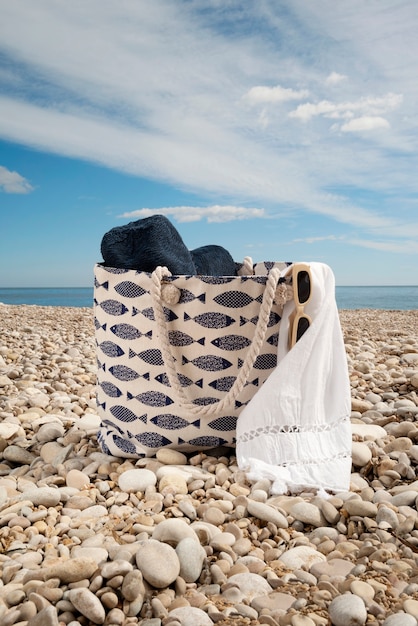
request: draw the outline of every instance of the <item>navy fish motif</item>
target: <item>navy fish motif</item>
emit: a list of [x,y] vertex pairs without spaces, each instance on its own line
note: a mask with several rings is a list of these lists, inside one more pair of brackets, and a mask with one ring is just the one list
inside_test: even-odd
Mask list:
[[109,299],[100,303],[100,307],[108,314],[114,316],[120,316],[128,312],[128,308],[122,303],[116,300]]
[[119,380],[124,381],[131,381],[136,379],[141,376],[134,370],[124,365],[114,365],[109,368],[109,370],[113,376]]
[[107,357],[111,357],[115,357],[113,358],[119,357],[125,354],[124,350],[120,346],[115,343],[111,341],[104,341],[97,345]]
[[112,274],[122,274],[126,273],[130,271],[129,269],[119,268],[115,268],[106,266],[106,271]]
[[203,303],[207,302],[206,301],[206,295],[205,293],[198,295],[197,296],[190,291],[186,289],[182,289],[181,291],[181,295],[179,301],[179,303],[187,303],[192,301],[197,300]]
[[275,368],[277,364],[277,354],[272,353],[263,354],[258,356],[254,364],[254,369],[261,369],[263,370]]
[[106,290],[110,289],[109,288],[109,281],[106,281],[100,284],[96,277],[94,277],[94,286],[96,289],[99,288],[103,288]]
[[[181,385],[185,387],[195,384],[197,386],[201,388],[203,387],[203,378],[196,381],[194,381],[181,373],[177,373],[178,378]],[[166,386],[171,386],[168,377],[166,373],[163,373],[156,376],[155,379],[158,382]]]
[[131,298],[137,298],[149,292],[144,289],[135,283],[131,281],[124,281],[117,284],[114,288],[116,292],[120,295],[124,297]]
[[232,431],[236,429],[237,416],[223,416],[225,417],[220,417],[208,423],[209,427],[215,430],[222,431]]
[[198,278],[203,282],[209,284],[213,284],[217,285],[222,284],[226,284],[233,281],[234,280],[236,280],[236,277],[214,276],[204,276],[202,275]]
[[[155,321],[155,315],[152,307],[145,308],[147,309],[140,310],[134,307],[133,311],[133,315],[140,314],[144,315],[148,319]],[[163,307],[164,314],[167,322],[175,321],[178,317],[172,310],[165,307]]]
[[169,439],[157,433],[151,432],[145,432],[134,436],[141,444],[150,448],[159,448],[168,445],[172,443]]
[[142,393],[135,396],[128,394],[128,399],[136,398],[140,402],[148,406],[158,407],[170,405],[174,402],[170,397],[160,392],[152,391],[148,391]]
[[209,312],[200,314],[192,318],[186,313],[184,313],[184,321],[191,320],[206,328],[218,329],[227,327],[234,323],[235,323],[235,319],[229,316],[222,313],[216,312]]
[[131,349],[129,351],[129,358],[133,358],[136,356],[140,358],[147,363],[155,366],[158,365],[164,365],[164,361],[162,357],[161,351],[158,349],[148,349],[139,353],[137,353]]
[[105,331],[106,331],[107,325],[107,323],[104,323],[102,326],[99,321],[95,316],[94,321],[95,329],[97,330],[102,329]]
[[143,333],[134,326],[130,324],[126,323],[121,323],[109,327],[113,334],[122,339],[127,340],[132,340],[137,339],[141,337],[146,337],[150,339],[152,338],[152,330],[147,332],[148,333]]
[[102,381],[99,385],[107,396],[111,397],[115,397],[116,398],[121,396],[122,392],[117,386],[112,383],[107,381]]
[[96,359],[98,371],[99,370],[103,369],[103,371],[106,371],[106,363],[101,363],[99,359]]
[[111,407],[110,411],[115,418],[123,422],[128,423],[137,421],[138,419],[146,423],[146,415],[140,416],[137,415],[125,407],[123,406],[118,405]]
[[221,357],[214,355],[204,355],[190,360],[183,356],[182,359],[182,364],[192,363],[197,367],[206,371],[213,371],[224,370],[232,366],[231,362]]
[[275,347],[279,346],[278,345],[279,337],[279,333],[275,333],[266,339],[267,343]]
[[171,414],[161,414],[153,417],[150,421],[157,426],[163,429],[170,430],[176,430],[185,428],[191,425],[197,428],[200,428],[200,419],[193,422],[189,422],[181,417]]
[[230,290],[232,291],[227,291],[220,294],[213,299],[216,303],[222,306],[229,308],[241,308],[246,306],[254,301],[261,303],[263,298],[262,294],[255,298],[254,298],[247,294],[240,291]]
[[223,445],[228,441],[220,437],[212,436],[201,436],[196,438],[195,438],[186,442],[186,441],[178,437],[178,443],[181,444],[187,443],[191,445],[196,446],[215,447]]
[[195,341],[190,335],[178,330],[173,330],[168,332],[169,340],[170,344],[177,347],[181,347],[188,346],[194,343],[197,343],[201,345],[205,345],[205,339],[204,337]]
[[247,323],[251,323],[255,325],[257,324],[259,318],[257,317],[259,316],[255,316],[249,319],[245,318],[244,316],[240,316],[240,326],[242,326],[246,324]]
[[113,441],[118,448],[122,450],[125,454],[129,454],[136,455],[136,448],[134,444],[133,443],[114,434],[112,435]]
[[240,350],[247,347],[251,344],[251,340],[246,337],[237,335],[232,334],[217,338],[211,341],[211,343],[220,349],[228,351],[235,351]]
[[115,430],[121,434],[122,435],[126,434],[125,433],[125,431],[120,427],[109,420],[107,419],[103,419],[102,422],[103,425],[107,426],[111,429]]
[[259,379],[258,377],[256,378],[252,381],[248,381],[246,384],[246,386],[249,385],[253,385],[257,387],[259,386]]
[[252,283],[265,284],[267,280],[267,276],[259,275],[243,275],[239,278],[241,278],[242,282],[251,281]]
[[106,402],[101,403],[97,402],[97,407],[98,409],[102,409],[104,412],[106,409]]
[[213,381],[209,383],[209,386],[219,391],[221,391],[228,392],[232,387],[237,377],[233,376],[228,376],[226,377],[222,377]]
[[273,311],[271,311],[269,316],[269,320],[267,326],[269,328],[279,323],[281,319],[281,316]]
[[198,406],[205,406],[219,402],[219,398],[209,397],[201,397],[199,398],[195,398],[192,403]]

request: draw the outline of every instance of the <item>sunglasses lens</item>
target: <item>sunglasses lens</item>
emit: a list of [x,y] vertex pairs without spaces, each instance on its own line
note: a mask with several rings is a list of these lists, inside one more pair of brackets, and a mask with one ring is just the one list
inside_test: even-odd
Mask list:
[[300,317],[302,318],[299,318],[297,327],[296,340],[298,341],[306,331],[309,328],[310,324],[309,320],[305,317]]
[[311,290],[310,277],[307,271],[300,271],[297,276],[298,296],[300,304],[305,304],[310,296]]

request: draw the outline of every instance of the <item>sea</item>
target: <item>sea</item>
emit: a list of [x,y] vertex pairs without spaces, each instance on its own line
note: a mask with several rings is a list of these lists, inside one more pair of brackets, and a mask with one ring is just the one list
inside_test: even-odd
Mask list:
[[[372,309],[395,310],[418,310],[418,286],[336,286],[336,300],[338,309]],[[16,305],[24,304],[29,305],[74,307],[92,307],[94,295],[92,286],[84,288],[0,288],[0,303]]]

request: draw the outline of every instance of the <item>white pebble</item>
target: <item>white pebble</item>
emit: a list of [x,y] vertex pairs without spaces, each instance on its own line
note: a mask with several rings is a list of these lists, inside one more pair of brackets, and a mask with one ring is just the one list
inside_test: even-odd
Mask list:
[[75,608],[84,616],[95,624],[103,624],[106,616],[104,608],[100,601],[89,589],[80,587],[68,591],[68,598]]
[[331,602],[328,608],[329,616],[332,622],[333,626],[345,626],[349,625],[354,626],[361,626],[365,624],[367,619],[367,612],[363,600],[359,597],[350,593],[345,593],[345,594],[335,597]]
[[152,471],[145,469],[131,469],[124,472],[119,476],[118,483],[121,490],[128,493],[133,492],[144,492],[147,488],[156,484],[157,479],[155,474]]

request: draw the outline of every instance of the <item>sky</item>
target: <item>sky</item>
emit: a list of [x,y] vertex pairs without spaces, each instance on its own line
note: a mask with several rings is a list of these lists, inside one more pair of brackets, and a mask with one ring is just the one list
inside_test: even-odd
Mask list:
[[209,243],[225,246],[237,262],[250,255],[254,261],[317,261],[331,266],[337,285],[416,285],[418,260],[418,13],[416,0],[181,0],[0,0],[0,287],[92,287],[94,264],[101,261],[100,242],[109,229],[154,214],[167,215],[190,250]]

